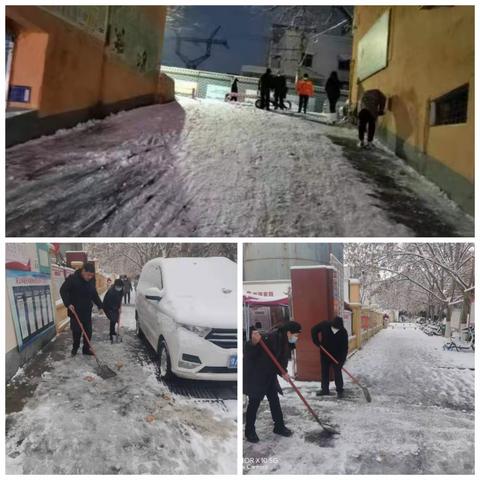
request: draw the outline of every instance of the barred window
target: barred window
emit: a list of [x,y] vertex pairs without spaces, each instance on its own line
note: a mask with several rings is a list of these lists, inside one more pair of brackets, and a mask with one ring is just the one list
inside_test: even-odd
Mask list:
[[432,125],[444,125],[466,123],[467,119],[468,98],[469,90],[469,85],[465,84],[436,99],[432,103]]

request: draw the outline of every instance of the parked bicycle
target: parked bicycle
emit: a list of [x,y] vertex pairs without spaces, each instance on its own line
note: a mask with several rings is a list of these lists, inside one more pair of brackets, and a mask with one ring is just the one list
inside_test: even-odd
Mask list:
[[[284,110],[291,110],[292,106],[291,102],[288,100],[284,100],[283,103],[285,107]],[[260,98],[258,98],[255,103],[256,108],[261,108],[262,103]],[[273,109],[275,108],[275,104],[274,100],[270,99],[269,102],[269,106],[272,110]],[[280,109],[280,107],[277,108]]]

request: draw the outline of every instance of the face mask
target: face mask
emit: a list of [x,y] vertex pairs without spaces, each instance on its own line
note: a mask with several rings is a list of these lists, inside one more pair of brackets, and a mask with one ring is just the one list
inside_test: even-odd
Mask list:
[[123,288],[121,287],[115,287],[115,290],[119,292],[123,290]]
[[291,336],[292,337],[289,337],[288,341],[290,342],[288,343],[295,344],[297,342],[298,338],[297,336]]

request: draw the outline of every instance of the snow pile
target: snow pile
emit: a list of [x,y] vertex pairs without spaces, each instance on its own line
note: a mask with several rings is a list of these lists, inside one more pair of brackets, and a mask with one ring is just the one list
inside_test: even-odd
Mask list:
[[[94,334],[95,344],[100,358],[118,373],[114,379],[104,380],[97,376],[94,359],[81,355],[71,358],[66,350],[62,361],[50,361],[49,375],[41,375],[37,389],[22,411],[7,416],[6,471],[11,474],[233,474],[236,470],[236,411],[231,405],[226,408],[172,395],[164,385],[158,382],[153,365],[145,360],[137,338],[131,333],[124,335],[123,343],[112,345],[106,342],[106,335]],[[132,317],[133,306],[125,306],[126,318]]]
[[[474,353],[444,352],[442,338],[429,337],[419,330],[411,327],[398,326],[381,331],[347,362],[346,367],[367,386],[373,399],[372,403],[366,403],[361,391],[344,376],[346,383],[346,399],[338,400],[334,397],[315,397],[321,385],[316,382],[299,382],[298,386],[321,418],[327,422],[338,425],[340,436],[325,436],[291,389],[284,389],[285,395],[281,400],[287,424],[296,433],[290,439],[273,435],[269,408],[264,404],[257,423],[257,432],[261,440],[258,445],[244,443],[245,471],[249,473],[306,474],[474,474]],[[457,357],[464,364],[470,364],[470,368],[458,368]],[[247,468],[256,461],[260,466]]]

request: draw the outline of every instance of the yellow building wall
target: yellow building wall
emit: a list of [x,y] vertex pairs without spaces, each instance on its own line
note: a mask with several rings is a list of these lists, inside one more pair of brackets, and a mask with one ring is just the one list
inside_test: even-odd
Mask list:
[[[354,105],[358,100],[359,87],[356,72],[356,54],[359,41],[374,23],[387,9],[391,8],[388,66],[362,81],[360,87],[364,89],[380,88],[389,99],[386,115],[379,118],[379,125],[399,137],[415,149],[430,156],[473,184],[474,177],[474,6],[436,7],[429,9],[422,9],[417,6],[355,6],[354,25],[353,58],[351,72],[351,100]],[[469,82],[468,120],[466,124],[439,126],[429,126],[429,107],[430,101],[460,86]]]

